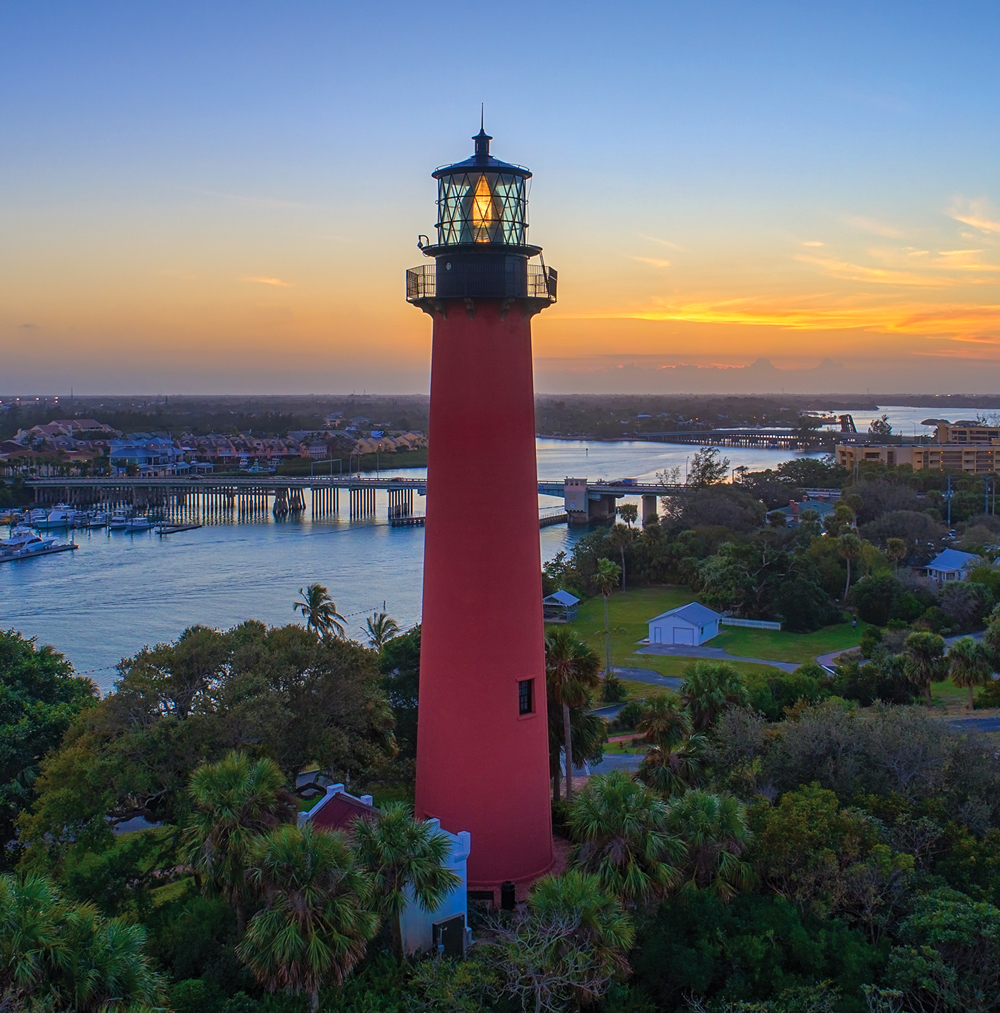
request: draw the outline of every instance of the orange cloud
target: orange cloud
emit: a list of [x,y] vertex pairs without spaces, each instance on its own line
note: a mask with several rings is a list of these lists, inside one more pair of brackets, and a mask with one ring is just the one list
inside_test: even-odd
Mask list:
[[[830,275],[839,279],[887,285],[930,287],[951,287],[963,284],[972,284],[993,283],[986,279],[967,279],[943,278],[932,275],[882,268],[868,267],[829,258],[820,258],[799,254],[794,259],[801,262],[814,264],[821,267]],[[951,269],[955,265],[942,265]]]
[[634,256],[630,259],[650,265],[657,268],[666,268],[671,266],[671,262],[667,260],[658,259],[639,256]]
[[268,285],[282,287],[292,287],[292,283],[283,280],[278,278],[258,277],[244,277],[239,280],[244,282]]
[[979,335],[985,331],[1000,330],[1000,305],[979,305],[889,304],[817,306],[823,296],[814,296],[813,304],[749,298],[719,301],[672,303],[660,302],[652,308],[627,312],[589,315],[577,319],[629,319],[653,321],[675,321],[746,326],[768,326],[793,330],[815,330],[822,331],[857,330],[925,336],[951,337]]

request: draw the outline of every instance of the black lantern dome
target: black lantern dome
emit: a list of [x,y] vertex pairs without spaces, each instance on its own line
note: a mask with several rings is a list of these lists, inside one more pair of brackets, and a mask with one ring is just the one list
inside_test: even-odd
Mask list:
[[407,271],[407,300],[419,303],[426,299],[481,298],[555,300],[556,272],[541,265],[529,265],[530,258],[541,254],[541,248],[527,244],[527,182],[533,174],[525,167],[501,161],[490,154],[491,137],[482,126],[479,134],[474,136],[475,152],[470,158],[435,170],[431,176],[438,181],[437,243],[428,244],[423,236],[418,244],[426,256],[435,258],[436,264]]

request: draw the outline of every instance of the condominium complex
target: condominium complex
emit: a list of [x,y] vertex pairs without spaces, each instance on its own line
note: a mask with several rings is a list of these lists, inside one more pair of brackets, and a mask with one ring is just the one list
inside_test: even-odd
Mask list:
[[934,442],[925,444],[890,444],[855,442],[838,444],[835,451],[837,462],[847,469],[853,469],[858,462],[873,461],[889,465],[910,465],[915,471],[924,469],[988,473],[1000,471],[1000,427],[981,425],[977,422],[963,421],[952,423],[942,420],[928,420],[923,424],[935,424]]

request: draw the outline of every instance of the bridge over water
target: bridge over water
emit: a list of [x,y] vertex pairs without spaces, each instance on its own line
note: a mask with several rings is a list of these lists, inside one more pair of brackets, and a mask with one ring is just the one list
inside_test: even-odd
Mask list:
[[[387,491],[389,520],[402,522],[418,516],[414,512],[415,496],[426,496],[427,478],[342,476],[295,477],[261,473],[257,474],[147,477],[33,478],[25,482],[38,506],[61,503],[77,507],[96,507],[109,510],[156,510],[169,519],[252,519],[269,511],[278,517],[310,510],[313,518],[339,513],[341,493],[345,493],[350,518],[375,516],[377,505],[376,491]],[[641,497],[643,522],[656,514],[658,497],[680,492],[683,486],[627,480],[611,482],[571,478],[538,481],[538,493],[563,499],[567,522],[577,524],[614,519],[618,499],[626,496]]]
[[800,430],[743,428],[687,431],[642,433],[640,438],[660,442],[706,446],[767,448],[788,450],[795,449],[806,449],[831,443],[842,437],[840,433],[828,430],[818,430],[805,434]]

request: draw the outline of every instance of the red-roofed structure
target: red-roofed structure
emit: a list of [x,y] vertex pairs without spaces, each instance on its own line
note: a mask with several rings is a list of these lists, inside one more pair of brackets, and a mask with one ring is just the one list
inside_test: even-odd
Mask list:
[[[458,875],[458,883],[441,901],[433,911],[425,911],[415,900],[409,886],[405,890],[407,902],[400,919],[404,950],[408,954],[433,948],[449,937],[454,945],[455,936],[450,933],[442,934],[442,927],[460,922],[458,937],[461,942],[460,952],[450,951],[445,943],[445,952],[452,956],[464,954],[469,937],[467,928],[467,862],[471,847],[470,833],[466,831],[453,834],[441,828],[439,820],[426,821],[436,834],[446,837],[451,848],[443,865]],[[346,792],[343,783],[327,785],[324,794],[309,811],[298,814],[299,826],[309,823],[320,830],[350,832],[355,819],[374,820],[378,814],[371,795],[354,796]]]

